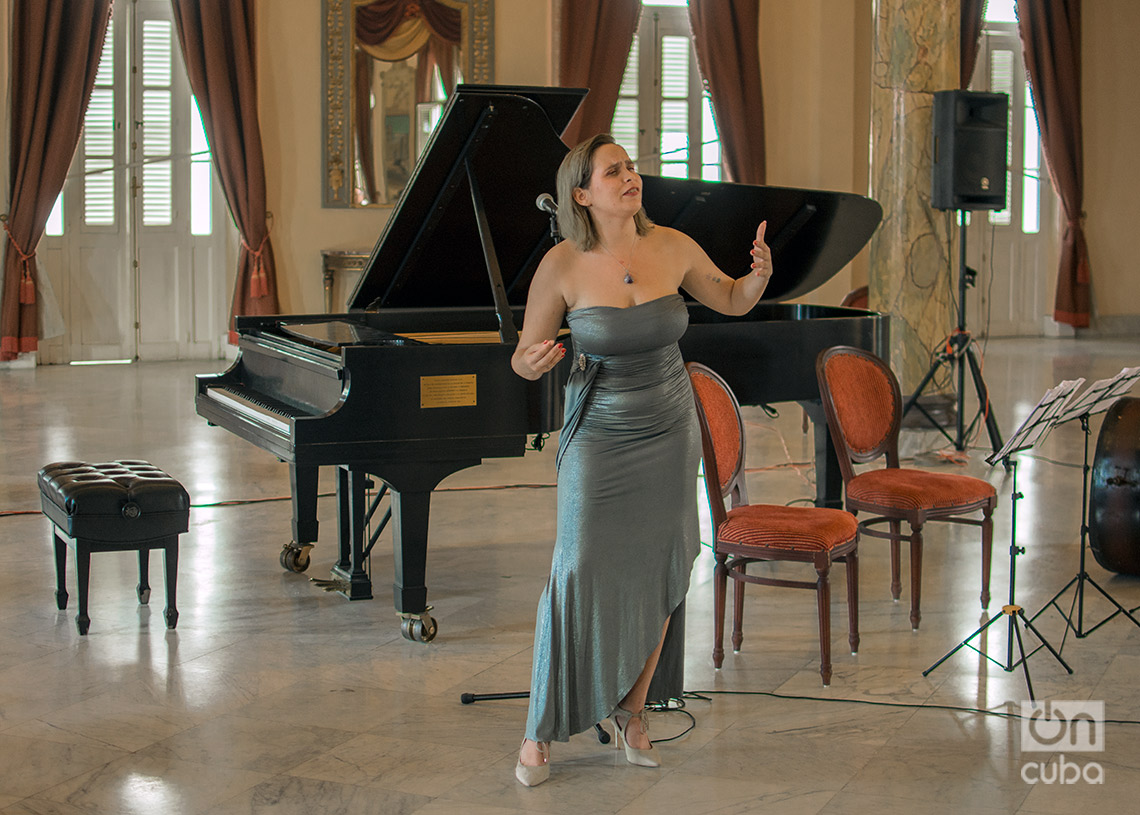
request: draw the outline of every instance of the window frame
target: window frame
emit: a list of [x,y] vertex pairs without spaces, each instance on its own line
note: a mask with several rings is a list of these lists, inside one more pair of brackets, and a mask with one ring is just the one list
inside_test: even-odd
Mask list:
[[[625,71],[611,129],[623,132],[624,138],[615,137],[637,163],[640,173],[719,181],[724,177],[723,161],[707,88],[701,76],[692,37],[687,5],[658,6],[643,3],[640,18]],[[683,38],[688,44],[688,56],[686,101],[687,135],[685,160],[677,162],[661,161],[667,157],[662,144],[665,131],[663,108],[665,101],[679,101],[682,97],[664,97],[663,44],[667,38]],[[628,129],[617,126],[624,109],[627,116],[630,108],[635,106],[637,113],[637,144],[628,144]],[[676,167],[684,167],[683,174],[676,172]],[[712,129],[712,139],[707,137],[707,129]],[[633,78],[637,84],[631,88]]]

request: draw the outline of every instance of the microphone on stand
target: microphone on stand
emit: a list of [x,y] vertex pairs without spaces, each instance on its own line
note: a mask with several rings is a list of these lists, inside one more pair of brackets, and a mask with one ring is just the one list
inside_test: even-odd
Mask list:
[[557,205],[552,195],[548,193],[542,193],[536,199],[535,204],[538,209],[552,215],[557,215],[558,209]]
[[559,230],[557,218],[558,208],[556,201],[550,193],[542,193],[536,199],[535,204],[538,209],[550,215],[550,233],[552,238],[556,244],[560,242],[562,238]]

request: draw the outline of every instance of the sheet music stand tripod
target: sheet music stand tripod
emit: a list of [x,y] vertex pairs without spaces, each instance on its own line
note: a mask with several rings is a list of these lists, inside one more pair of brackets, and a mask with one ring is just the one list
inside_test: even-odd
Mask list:
[[[1089,575],[1086,569],[1086,558],[1088,546],[1089,482],[1091,470],[1089,460],[1090,416],[1107,410],[1115,400],[1128,391],[1140,377],[1140,368],[1126,368],[1114,377],[1096,382],[1068,409],[1057,418],[1055,424],[1062,424],[1074,418],[1079,419],[1084,437],[1084,449],[1082,475],[1082,498],[1079,565],[1078,573],[1037,612],[1030,619],[1035,620],[1052,605],[1066,622],[1066,630],[1058,650],[1062,651],[1070,631],[1078,638],[1084,638],[1120,614],[1124,615],[1140,628],[1140,621],[1127,610]],[[1090,628],[1085,629],[1084,618],[1085,583],[1090,584],[1117,609]],[[1067,614],[1057,601],[1075,584],[1076,589]]]
[[[1054,418],[1084,380],[1063,383],[1047,392],[1025,421],[1001,449],[985,459],[992,466],[1000,460],[1006,470],[1012,473],[1010,563],[1008,603],[1002,607],[1002,615],[991,618],[922,673],[925,677],[964,647],[971,649],[1008,672],[1014,671],[1018,666],[1022,668],[1030,699],[1036,701],[1028,667],[1028,659],[1044,646],[1071,675],[1073,671],[1060,654],[1035,627],[1015,598],[1016,572],[1016,558],[1026,550],[1016,544],[1016,513],[1017,501],[1024,497],[1017,489],[1017,461],[1011,458],[1014,454],[1030,448],[1043,439],[1053,425]],[[1006,657],[1004,664],[973,645],[972,641],[1003,617],[1008,618]],[[1026,653],[1019,623],[1033,633],[1041,643],[1031,651]],[[1020,658],[1014,662],[1013,647],[1016,642]]]

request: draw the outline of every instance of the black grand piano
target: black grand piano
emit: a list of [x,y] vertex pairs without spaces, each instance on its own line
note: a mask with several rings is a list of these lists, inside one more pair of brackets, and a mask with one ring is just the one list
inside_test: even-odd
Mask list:
[[[339,554],[329,582],[351,600],[373,596],[366,556],[390,518],[394,552],[394,597],[405,638],[429,642],[437,631],[427,602],[426,569],[430,493],[446,476],[492,457],[519,456],[561,426],[562,394],[568,363],[536,382],[523,381],[510,367],[530,280],[542,256],[553,244],[550,218],[534,204],[541,193],[553,192],[556,170],[567,149],[558,137],[585,94],[583,89],[460,85],[452,97],[365,266],[346,313],[238,317],[239,354],[227,372],[197,376],[196,412],[289,463],[295,538],[280,553],[283,568],[304,572],[317,536],[317,485],[320,466],[336,466]],[[887,317],[863,310],[775,303],[808,292],[832,276],[864,246],[882,216],[877,203],[851,194],[644,177],[644,202],[653,220],[691,233],[725,272],[737,277],[747,271],[749,246],[758,220],[767,219],[776,272],[765,299],[747,317],[727,318],[690,303],[691,327],[681,343],[686,358],[706,363],[726,377],[745,405],[798,401],[816,418],[817,503],[839,506],[842,498],[834,452],[823,424],[814,374],[815,355],[825,347],[845,343],[887,354]],[[365,540],[383,493],[389,496],[388,514]],[[372,476],[382,482],[379,496],[367,495]]]

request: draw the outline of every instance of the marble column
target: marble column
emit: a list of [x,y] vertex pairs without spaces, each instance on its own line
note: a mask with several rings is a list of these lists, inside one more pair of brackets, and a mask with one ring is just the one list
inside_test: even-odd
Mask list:
[[[931,352],[957,325],[951,271],[956,278],[956,254],[949,244],[953,220],[930,206],[932,159],[932,109],[934,92],[957,88],[959,53],[959,3],[955,0],[875,0],[873,6],[871,108],[871,196],[884,207],[883,221],[870,243],[869,306],[891,315],[891,364],[900,380],[904,397],[915,389],[930,366]],[[934,384],[924,389],[924,395],[936,392]],[[936,381],[948,382],[948,377],[938,377]]]

